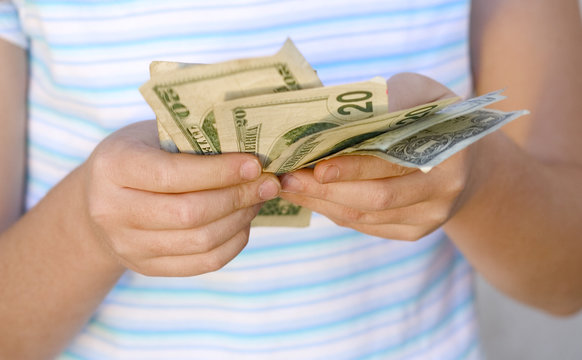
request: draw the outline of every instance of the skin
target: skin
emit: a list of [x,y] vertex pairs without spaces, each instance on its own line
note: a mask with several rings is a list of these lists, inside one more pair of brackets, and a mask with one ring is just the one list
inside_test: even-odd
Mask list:
[[[228,154],[217,156],[198,156],[170,154],[160,150],[155,121],[144,121],[121,129],[101,142],[85,162],[51,190],[41,202],[19,218],[23,193],[14,195],[8,184],[18,185],[23,182],[24,155],[13,158],[6,156],[2,165],[2,174],[7,174],[8,179],[2,182],[1,191],[4,230],[0,235],[0,287],[3,291],[0,307],[0,358],[15,359],[41,359],[54,357],[80,329],[126,269],[153,276],[192,276],[217,270],[234,258],[248,242],[250,222],[256,215],[262,202],[276,197],[280,190],[279,180],[272,174],[262,174],[258,159],[246,154]],[[2,119],[11,131],[7,139],[18,138],[9,144],[16,148],[24,146],[24,126],[9,127],[8,119],[21,119],[20,124],[24,124],[25,89],[22,85],[17,93],[8,81],[0,81],[4,113]],[[18,84],[26,83],[25,53],[13,46],[0,41],[0,54],[12,54],[2,58],[1,70],[19,69],[12,79]],[[12,154],[14,150],[6,146],[1,154]],[[190,174],[196,172],[200,176],[193,178]],[[14,103],[23,106],[8,106]]]
[[[578,67],[582,62],[581,29],[576,0],[557,2],[537,0],[475,0],[472,40],[477,93],[505,87],[510,98],[501,106],[510,109],[528,108],[532,113],[459,153],[424,175],[371,157],[342,157],[318,164],[314,170],[302,170],[281,178],[284,197],[324,214],[340,224],[369,234],[412,241],[439,227],[443,227],[472,264],[494,284],[518,299],[556,314],[568,314],[579,310],[582,300],[582,244],[578,239],[582,229],[579,219],[582,208],[582,153],[578,150],[575,135],[582,134],[581,103],[573,98],[582,91]],[[37,359],[50,358],[59,352],[81,328],[126,268],[148,275],[169,276],[191,276],[219,269],[239,253],[248,241],[249,225],[262,202],[278,195],[282,185],[274,175],[262,174],[255,158],[245,154],[229,154],[209,157],[169,154],[159,150],[154,121],[146,121],[121,129],[98,145],[91,157],[51,190],[43,200],[26,214],[21,214],[24,178],[26,53],[15,47],[0,41],[0,100],[2,129],[0,167],[3,178],[0,188],[0,288],[4,290],[0,307],[0,358]],[[391,108],[402,108],[453,95],[441,85],[423,77],[404,74],[389,80]],[[188,175],[195,171],[201,175],[195,181]]]
[[[405,169],[372,157],[347,156],[319,163],[313,170],[305,169],[282,177],[283,197],[327,216],[339,225],[381,237],[408,240],[416,240],[442,226],[452,240],[477,270],[492,284],[520,301],[558,315],[577,313],[582,305],[582,251],[580,215],[582,211],[582,152],[579,148],[579,136],[582,132],[582,103],[577,99],[582,92],[582,79],[579,75],[579,67],[582,62],[582,28],[576,1],[549,2],[545,1],[494,0],[475,2],[473,10],[472,49],[477,93],[482,93],[506,87],[508,98],[498,108],[510,110],[529,109],[532,114],[517,120],[452,157],[425,175],[417,170],[404,175]],[[389,81],[389,87],[398,87],[398,82],[407,80],[396,78]],[[436,86],[426,79],[428,88]]]

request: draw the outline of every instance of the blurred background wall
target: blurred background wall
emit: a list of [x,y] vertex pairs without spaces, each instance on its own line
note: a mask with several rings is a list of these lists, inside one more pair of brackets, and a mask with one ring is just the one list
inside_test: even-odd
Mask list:
[[582,360],[582,313],[570,318],[557,318],[545,314],[509,299],[487,284],[483,279],[479,278],[477,282],[477,309],[480,321],[482,345],[488,360]]
[[[570,318],[556,318],[519,304],[503,295],[486,283],[482,278],[478,278],[477,285],[477,308],[479,314],[483,348],[488,360],[582,360],[582,313]],[[582,10],[582,0],[579,1]]]

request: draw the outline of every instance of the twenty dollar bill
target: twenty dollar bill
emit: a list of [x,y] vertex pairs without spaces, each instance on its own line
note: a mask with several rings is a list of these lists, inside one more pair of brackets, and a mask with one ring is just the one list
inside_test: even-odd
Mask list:
[[[156,114],[161,148],[171,152],[183,152],[197,154],[217,154],[223,152],[216,127],[213,106],[224,101],[256,95],[292,91],[316,87],[320,87],[321,83],[315,72],[289,39],[276,55],[265,57],[233,60],[221,63],[204,65],[193,65],[171,62],[155,62],[150,65],[151,79],[139,89]],[[309,210],[282,199],[274,199],[265,204],[253,222],[253,226],[308,226],[312,214]]]

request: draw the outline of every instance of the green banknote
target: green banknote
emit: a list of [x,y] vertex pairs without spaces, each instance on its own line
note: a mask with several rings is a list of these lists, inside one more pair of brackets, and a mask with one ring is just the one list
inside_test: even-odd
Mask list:
[[223,150],[229,152],[248,152],[258,155],[266,172],[283,173],[275,170],[271,164],[281,162],[281,156],[291,146],[306,137],[331,129],[337,129],[348,124],[356,123],[388,112],[388,98],[386,94],[386,81],[382,78],[376,78],[369,81],[283,93],[251,97],[226,102],[215,106],[214,110],[220,141],[223,145]]
[[[316,73],[289,39],[277,54],[272,56],[234,60],[215,64],[188,64],[162,61],[154,62],[150,65],[151,79],[139,88],[156,115],[161,149],[172,152],[184,152],[198,154],[216,154],[222,152],[213,111],[213,106],[218,103],[238,98],[262,94],[278,93],[316,87],[320,87],[321,83]],[[282,199],[274,199],[264,205],[252,226],[308,226],[312,212]]]
[[[403,166],[418,168],[426,172],[455,153],[514,119],[527,113],[527,111],[503,112],[484,108],[505,98],[499,91],[462,101],[457,98],[450,98],[394,112],[389,111],[386,81],[379,77],[368,81],[334,86],[322,87],[314,71],[289,39],[278,53],[269,57],[242,59],[207,65],[166,62],[155,62],[150,65],[151,79],[139,89],[156,114],[161,147],[167,151],[212,154],[227,152],[245,152],[257,155],[262,163],[264,171],[281,174],[312,165],[322,160],[344,155],[372,155]],[[267,202],[253,222],[253,226],[308,226],[311,214],[309,210],[278,198]]]

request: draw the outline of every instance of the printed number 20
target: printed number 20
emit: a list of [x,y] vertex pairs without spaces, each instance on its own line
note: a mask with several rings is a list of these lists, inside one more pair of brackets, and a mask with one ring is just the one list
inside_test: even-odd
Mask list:
[[348,103],[350,104],[343,105],[338,108],[338,113],[342,115],[351,115],[351,112],[346,109],[352,108],[359,111],[367,113],[373,112],[373,105],[372,101],[365,101],[365,107],[354,103],[364,101],[369,99],[374,95],[370,92],[366,91],[353,91],[341,94],[336,97],[336,101],[343,103]]

